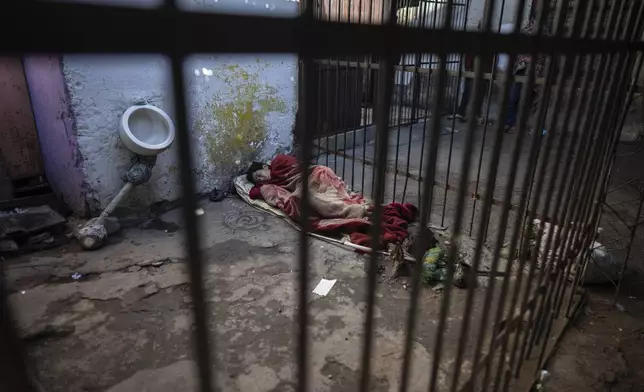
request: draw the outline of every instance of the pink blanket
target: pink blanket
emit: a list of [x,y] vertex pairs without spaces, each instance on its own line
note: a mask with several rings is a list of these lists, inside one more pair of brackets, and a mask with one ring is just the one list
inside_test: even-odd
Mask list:
[[[353,243],[366,246],[370,246],[369,233],[371,225],[370,214],[372,207],[361,194],[348,192],[344,183],[331,169],[325,166],[317,165],[312,167],[308,178],[310,203],[313,210],[311,216],[313,231],[326,234],[349,234]],[[249,195],[252,199],[263,199],[270,205],[284,211],[295,223],[300,221],[300,205],[302,181],[298,163],[295,157],[284,155],[277,155],[270,164],[271,177],[270,181],[252,188]],[[408,235],[407,226],[416,216],[416,207],[411,204],[392,203],[383,207],[383,215],[381,245],[385,247],[387,243],[403,241]]]

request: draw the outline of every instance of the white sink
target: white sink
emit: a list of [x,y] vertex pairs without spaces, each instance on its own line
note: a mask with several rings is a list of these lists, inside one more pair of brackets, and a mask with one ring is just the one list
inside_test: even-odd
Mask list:
[[136,105],[129,108],[125,111],[121,118],[119,135],[122,141],[129,150],[139,155],[150,156],[156,155],[169,148],[174,140],[175,133],[174,124],[168,115],[160,109],[151,105]]

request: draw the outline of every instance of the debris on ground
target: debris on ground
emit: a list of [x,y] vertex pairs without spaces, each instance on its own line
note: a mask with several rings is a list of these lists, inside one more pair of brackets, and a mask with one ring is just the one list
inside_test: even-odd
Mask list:
[[18,245],[14,240],[8,239],[1,239],[0,242],[0,252],[4,253],[17,252],[19,249]]
[[66,219],[46,205],[36,207],[20,208],[0,212],[0,251],[8,253],[43,250],[49,248],[65,243],[69,239],[63,233],[66,228]]
[[[425,283],[429,285],[435,285],[439,283],[443,283],[447,277],[447,262],[445,252],[439,247],[435,247],[428,250],[425,254],[423,260],[423,265],[422,278]],[[464,266],[462,261],[463,255],[459,255],[458,259],[455,261],[453,278],[452,283],[455,287],[463,288],[467,287],[466,274],[466,267]]]
[[80,280],[82,278],[82,274],[75,272],[77,273],[72,274],[71,278],[74,280]]
[[392,263],[392,267],[390,271],[389,278],[395,278],[401,275],[407,264],[405,260],[405,254],[402,244],[398,243],[396,244],[389,244],[389,255]]
[[320,281],[313,291],[314,294],[317,294],[321,296],[326,296],[334,285],[336,283],[337,279],[329,280],[323,278]]
[[204,215],[205,212],[204,212],[203,208],[197,208],[195,211],[195,215],[199,216]]
[[589,250],[589,258],[583,280],[584,284],[600,284],[618,280],[622,265],[612,255],[601,243],[595,241]]
[[550,373],[546,370],[544,369],[539,372],[537,376],[537,379],[532,389],[531,388],[531,392],[544,392],[546,389],[546,385],[550,377]]
[[228,194],[224,191],[220,190],[216,187],[210,192],[209,196],[209,200],[212,202],[219,202],[226,198]]
[[423,257],[423,263],[422,278],[425,283],[430,285],[443,282],[446,276],[446,265],[444,261],[444,253],[442,249],[438,247],[435,247],[428,250]]

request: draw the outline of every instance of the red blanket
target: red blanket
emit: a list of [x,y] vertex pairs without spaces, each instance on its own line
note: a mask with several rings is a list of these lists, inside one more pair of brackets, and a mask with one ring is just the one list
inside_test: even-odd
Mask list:
[[[359,245],[371,246],[369,233],[372,224],[370,218],[372,207],[361,194],[348,192],[343,181],[328,167],[317,165],[312,167],[308,177],[309,191],[309,198],[313,211],[311,216],[313,232],[329,235],[349,234],[352,242]],[[301,178],[298,161],[293,156],[277,155],[270,164],[271,179],[266,183],[252,187],[249,196],[253,199],[262,199],[272,206],[278,208],[288,215],[293,221],[298,222],[300,218]],[[416,217],[417,208],[409,203],[392,203],[383,207],[381,246],[404,240],[408,235],[407,227]]]

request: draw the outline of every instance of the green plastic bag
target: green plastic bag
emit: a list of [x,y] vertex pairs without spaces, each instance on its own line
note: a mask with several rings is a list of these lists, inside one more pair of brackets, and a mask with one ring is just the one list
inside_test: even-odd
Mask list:
[[423,260],[423,268],[422,275],[423,281],[427,284],[434,284],[442,282],[445,279],[446,271],[445,265],[443,257],[444,253],[439,247],[435,247],[428,250],[425,254]]

